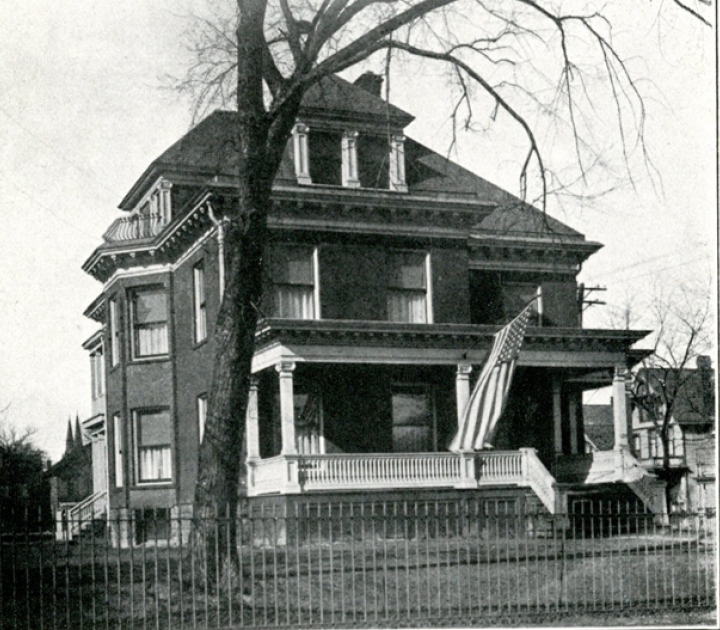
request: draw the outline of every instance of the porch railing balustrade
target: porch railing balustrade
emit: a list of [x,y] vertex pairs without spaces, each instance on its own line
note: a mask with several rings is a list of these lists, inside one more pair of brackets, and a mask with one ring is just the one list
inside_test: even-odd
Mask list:
[[318,491],[411,488],[474,488],[498,485],[510,485],[532,488],[551,513],[556,510],[554,479],[541,462],[533,448],[515,451],[491,451],[479,453],[377,453],[353,454],[281,455],[249,462],[248,496],[255,496],[274,493],[293,494]]

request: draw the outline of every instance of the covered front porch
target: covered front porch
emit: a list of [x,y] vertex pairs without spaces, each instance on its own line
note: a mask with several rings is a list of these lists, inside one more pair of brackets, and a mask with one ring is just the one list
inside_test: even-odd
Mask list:
[[[582,389],[612,383],[616,393],[616,448],[627,447],[627,413],[625,407],[625,353],[619,351],[628,341],[609,334],[604,345],[577,334],[574,348],[557,347],[563,331],[542,332],[521,356],[506,410],[500,423],[493,450],[476,453],[446,452],[470,393],[474,373],[483,363],[489,344],[463,338],[469,331],[444,330],[429,337],[427,327],[408,344],[408,331],[392,331],[388,325],[377,324],[378,331],[361,331],[332,340],[330,334],[290,335],[283,342],[262,346],[256,357],[247,421],[247,496],[437,488],[468,489],[511,487],[531,488],[550,512],[557,511],[558,499],[552,473],[565,457],[583,454]],[[491,338],[489,332],[473,327],[475,335]],[[552,351],[541,350],[552,343]],[[458,346],[472,349],[458,352]]]

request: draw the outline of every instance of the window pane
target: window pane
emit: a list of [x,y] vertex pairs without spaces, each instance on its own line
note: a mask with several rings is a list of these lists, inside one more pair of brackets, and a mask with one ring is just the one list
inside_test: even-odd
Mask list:
[[281,318],[298,319],[314,319],[313,295],[313,291],[312,287],[295,286],[280,286],[276,288],[276,316]]
[[145,291],[136,293],[134,304],[135,323],[140,324],[163,322],[167,320],[167,298],[165,293],[160,291]]
[[424,292],[410,291],[392,290],[388,293],[387,300],[388,320],[394,322],[417,323],[427,323],[427,317],[426,296]]
[[434,425],[430,391],[423,388],[408,388],[410,391],[397,391],[392,394],[393,452],[427,452],[432,450]]
[[172,476],[171,449],[171,426],[170,415],[168,411],[138,413],[136,417],[138,473],[138,481],[148,481],[169,480]]
[[144,412],[138,415],[138,439],[141,446],[165,445],[170,443],[171,439],[171,429],[169,412],[165,411],[157,412]]
[[363,134],[358,136],[357,145],[358,177],[362,187],[386,189],[389,187],[389,157],[390,149],[387,137],[370,136]]
[[273,279],[276,283],[295,284],[305,284],[309,285],[313,284],[313,262],[312,264],[313,253],[311,248],[297,248],[280,246],[275,251],[273,257],[275,261]]
[[163,447],[153,447],[140,449],[139,456],[139,481],[145,481],[168,480],[172,478],[171,461],[171,450],[169,446]]
[[146,325],[137,328],[137,356],[148,356],[168,354],[167,323],[161,323],[159,324]]
[[194,267],[193,273],[194,287],[194,313],[195,335],[195,342],[197,343],[206,339],[207,335],[206,295],[205,290],[205,272],[203,264],[201,263]]
[[204,435],[205,428],[207,416],[207,396],[204,394],[197,397],[197,413],[199,433],[199,442],[201,443],[203,439]]
[[308,136],[310,176],[314,184],[342,185],[342,170],[342,136],[340,132],[324,132],[311,130]]
[[389,262],[389,285],[392,287],[408,289],[426,289],[425,266],[425,254],[416,252],[402,252],[391,254]]

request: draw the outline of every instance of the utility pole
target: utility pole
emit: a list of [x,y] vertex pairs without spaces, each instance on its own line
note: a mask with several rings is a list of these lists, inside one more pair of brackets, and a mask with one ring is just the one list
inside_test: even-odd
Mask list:
[[606,291],[607,287],[596,286],[590,287],[586,287],[584,283],[580,283],[578,286],[578,290],[577,299],[578,307],[579,325],[582,326],[582,315],[584,311],[587,308],[594,305],[606,305],[605,301],[597,299],[588,299],[588,296],[594,292],[599,292]]

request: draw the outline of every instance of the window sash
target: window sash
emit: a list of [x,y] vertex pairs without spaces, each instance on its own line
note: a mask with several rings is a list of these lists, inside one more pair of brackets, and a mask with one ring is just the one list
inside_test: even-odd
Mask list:
[[204,264],[200,263],[193,268],[194,296],[194,320],[195,342],[199,343],[207,338],[207,322],[206,299],[205,274]]
[[172,450],[171,445],[172,425],[169,411],[165,410],[135,412],[135,424],[137,475],[138,483],[149,482],[172,481]]
[[109,303],[109,314],[110,336],[111,364],[113,367],[119,363],[120,356],[118,309],[118,305],[116,299],[111,299]]
[[158,445],[160,446],[138,447],[138,476],[139,482],[160,481],[172,481],[172,470],[171,445]]
[[162,290],[143,290],[136,292],[133,296],[133,339],[134,343],[133,354],[135,358],[140,358],[167,355],[169,351],[168,342],[168,315],[167,294]]
[[207,405],[208,403],[206,394],[203,394],[199,396],[198,395],[196,404],[199,438],[199,445],[203,441],[207,416]]
[[276,286],[276,313],[278,318],[297,319],[314,319],[315,315],[314,310],[314,285],[300,285],[282,284]]
[[113,418],[114,458],[114,465],[115,487],[120,488],[124,486],[123,444],[122,425],[120,416],[116,414]]
[[388,291],[387,302],[388,320],[392,322],[415,323],[427,323],[428,319],[427,310],[427,296],[425,291],[398,289],[392,289]]

